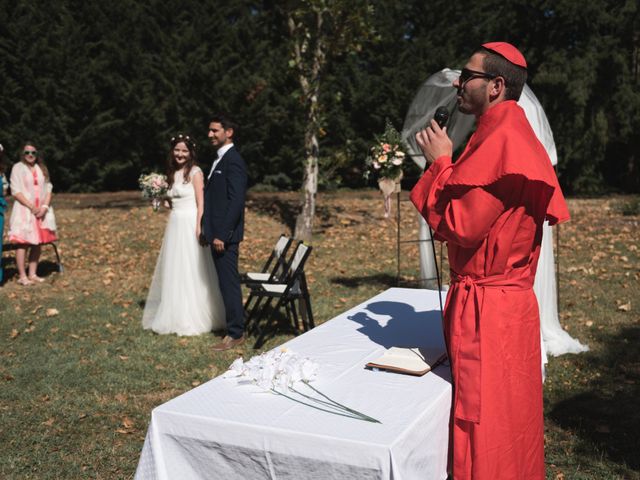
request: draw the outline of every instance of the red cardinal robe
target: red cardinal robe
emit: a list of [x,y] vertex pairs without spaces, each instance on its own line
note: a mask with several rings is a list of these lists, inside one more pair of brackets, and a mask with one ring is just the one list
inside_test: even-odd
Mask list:
[[478,119],[477,128],[456,164],[448,157],[439,157],[425,173],[411,192],[411,200],[432,228],[436,239],[447,242],[452,281],[445,308],[445,336],[450,357],[454,387],[452,414],[452,466],[455,480],[544,479],[543,423],[539,312],[533,289],[534,278],[540,250],[543,220],[547,219],[552,225],[569,219],[568,210],[546,151],[537,139],[523,111],[515,101],[505,101],[491,108]]

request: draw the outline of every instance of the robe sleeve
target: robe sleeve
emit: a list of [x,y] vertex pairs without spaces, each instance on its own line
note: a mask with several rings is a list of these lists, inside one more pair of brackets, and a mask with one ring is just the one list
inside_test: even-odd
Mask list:
[[450,242],[468,248],[475,246],[485,238],[497,219],[505,210],[504,204],[494,193],[494,185],[484,186],[451,186],[446,184],[453,171],[453,165],[450,157],[444,156],[438,158],[417,183],[411,193],[411,200],[433,230],[435,239]]

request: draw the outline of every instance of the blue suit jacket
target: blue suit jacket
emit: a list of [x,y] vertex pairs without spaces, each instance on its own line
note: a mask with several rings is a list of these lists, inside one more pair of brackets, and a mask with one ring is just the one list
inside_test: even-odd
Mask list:
[[244,211],[247,182],[247,170],[245,162],[234,146],[225,153],[208,180],[206,182],[204,192],[204,210],[202,220],[202,234],[208,244],[212,243],[213,239],[217,238],[226,243],[238,243],[243,240],[244,226]]

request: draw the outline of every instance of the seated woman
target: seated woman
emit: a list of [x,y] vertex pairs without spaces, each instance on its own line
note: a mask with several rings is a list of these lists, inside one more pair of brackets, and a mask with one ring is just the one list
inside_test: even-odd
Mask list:
[[[36,274],[42,244],[57,240],[55,216],[50,205],[52,194],[52,187],[48,171],[33,141],[27,141],[22,149],[21,160],[14,165],[11,172],[10,181],[11,192],[15,199],[10,217],[9,240],[20,245],[16,250],[16,262],[19,275],[18,284],[25,286],[45,281]],[[28,258],[28,271],[25,264],[27,247],[31,249]]]

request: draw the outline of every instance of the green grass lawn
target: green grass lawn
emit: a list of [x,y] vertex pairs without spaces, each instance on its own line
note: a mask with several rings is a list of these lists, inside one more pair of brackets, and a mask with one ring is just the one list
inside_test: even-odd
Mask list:
[[[58,195],[55,200],[64,273],[56,273],[53,252],[45,247],[40,270],[47,283],[27,288],[17,285],[12,254],[3,255],[8,279],[0,291],[0,478],[131,478],[135,470],[152,408],[223,372],[237,355],[252,356],[251,342],[237,350],[215,354],[209,349],[218,339],[213,334],[196,337],[159,336],[141,329],[142,310],[166,221],[166,212],[155,213],[139,200],[137,192],[113,194]],[[617,197],[608,199],[570,201],[573,220],[560,228],[560,322],[570,333],[591,347],[589,353],[550,358],[545,391],[547,479],[640,479],[640,419],[638,399],[640,392],[640,274],[638,198]],[[320,194],[314,249],[307,268],[316,323],[320,323],[396,284],[396,222],[383,219],[382,199],[375,191]],[[247,206],[246,239],[241,248],[241,270],[259,268],[280,233],[290,232],[299,196],[295,194],[251,194]],[[401,282],[408,285],[418,274],[417,244],[402,244]],[[402,202],[402,238],[417,237],[416,215],[408,202]],[[281,334],[264,345],[267,350],[289,338]]]

